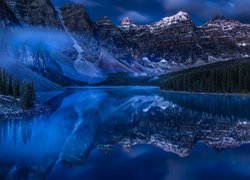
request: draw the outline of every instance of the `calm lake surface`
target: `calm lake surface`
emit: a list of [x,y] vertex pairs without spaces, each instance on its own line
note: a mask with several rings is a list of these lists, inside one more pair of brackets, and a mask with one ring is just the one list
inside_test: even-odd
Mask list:
[[24,120],[18,120],[0,121],[0,179],[82,179],[133,180],[148,179],[152,180],[179,179],[250,179],[250,96],[201,95],[185,93],[163,92],[156,88],[142,87],[122,87],[120,88],[98,88],[72,89],[64,92],[46,102],[52,109],[44,114]]

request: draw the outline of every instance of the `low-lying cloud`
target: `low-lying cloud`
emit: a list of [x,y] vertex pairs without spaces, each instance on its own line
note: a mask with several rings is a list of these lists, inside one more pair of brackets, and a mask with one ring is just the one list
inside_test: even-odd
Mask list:
[[13,47],[19,48],[22,47],[28,47],[31,49],[37,49],[52,52],[57,52],[64,45],[65,45],[72,42],[68,35],[64,32],[59,30],[40,28],[27,27],[25,28],[17,28],[9,30],[1,30],[0,33],[1,40],[0,41],[1,42],[0,49],[2,50],[6,50],[6,48]]

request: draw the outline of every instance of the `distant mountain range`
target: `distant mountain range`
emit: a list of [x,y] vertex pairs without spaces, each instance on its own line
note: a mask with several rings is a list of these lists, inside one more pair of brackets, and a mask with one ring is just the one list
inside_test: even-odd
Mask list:
[[[29,69],[43,80],[44,90],[59,87],[55,84],[68,85],[86,83],[95,83],[103,80],[111,73],[126,72],[138,75],[160,75],[187,68],[229,59],[238,59],[246,57],[250,57],[250,25],[241,23],[237,21],[221,17],[217,17],[203,25],[198,27],[193,23],[189,15],[184,12],[180,12],[173,16],[164,18],[159,21],[149,25],[142,25],[134,24],[129,18],[125,18],[119,26],[115,26],[109,18],[105,17],[94,23],[90,18],[83,5],[75,4],[67,4],[60,9],[56,9],[49,0],[0,0],[0,28],[1,34],[0,53],[2,61],[12,61],[11,66],[6,67],[5,63],[0,63],[1,68],[5,65],[5,68],[16,76],[27,71],[17,72],[14,71],[16,66],[20,69]],[[25,79],[36,81],[36,87],[40,87],[41,82],[31,78],[31,76],[21,76]]]

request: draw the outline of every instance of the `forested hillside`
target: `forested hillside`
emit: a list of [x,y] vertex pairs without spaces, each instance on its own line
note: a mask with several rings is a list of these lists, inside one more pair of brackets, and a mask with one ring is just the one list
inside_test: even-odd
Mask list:
[[27,109],[32,108],[35,102],[35,94],[34,83],[25,81],[21,82],[14,77],[10,76],[4,69],[0,69],[0,95],[11,96],[13,96],[15,99],[20,98],[20,105],[23,109]]
[[202,92],[210,92],[233,93],[250,93],[250,59],[243,59],[241,60],[235,60],[220,62],[190,69],[177,72],[167,75],[162,76],[160,81],[160,85],[162,89],[181,91]]

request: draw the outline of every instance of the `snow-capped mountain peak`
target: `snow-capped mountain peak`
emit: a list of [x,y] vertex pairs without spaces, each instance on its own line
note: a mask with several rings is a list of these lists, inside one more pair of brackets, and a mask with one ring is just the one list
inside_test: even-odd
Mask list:
[[133,24],[132,20],[128,17],[127,17],[123,19],[121,23],[122,28],[123,27],[126,27],[135,26],[135,24]]
[[187,21],[190,20],[190,15],[189,17],[188,13],[181,11],[176,14],[175,15],[163,18],[159,23],[163,23],[162,22],[165,24],[169,25],[178,23],[183,21]]
[[185,21],[189,19],[190,18],[188,14],[188,13],[181,11],[178,12],[178,13],[172,16],[167,17],[163,18],[163,21],[169,22],[180,21]]

